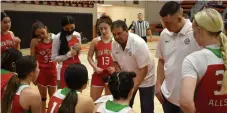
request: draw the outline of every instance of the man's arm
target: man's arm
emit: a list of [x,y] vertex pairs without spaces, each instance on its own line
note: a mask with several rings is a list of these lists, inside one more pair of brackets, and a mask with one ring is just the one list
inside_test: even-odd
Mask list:
[[114,61],[113,60],[113,64],[114,66],[116,71],[119,72],[121,71],[121,69],[118,63]]
[[136,91],[141,83],[142,83],[147,74],[148,70],[148,66],[143,67],[138,69],[140,70],[136,71],[136,77],[134,79],[135,84],[134,87],[135,92]]
[[152,38],[152,34],[149,23],[147,21],[146,24],[146,29],[148,30],[146,30],[148,37],[149,35],[151,39]]
[[135,24],[136,26],[135,22],[134,22],[131,27],[131,32],[134,33],[135,33]]
[[134,80],[135,80],[135,87],[134,85],[135,91],[143,81],[146,76],[148,72],[148,65],[153,61],[151,61],[152,59],[150,51],[147,45],[148,44],[140,44],[137,50],[135,51],[134,56],[137,64],[139,68],[136,72],[137,75],[136,76]]

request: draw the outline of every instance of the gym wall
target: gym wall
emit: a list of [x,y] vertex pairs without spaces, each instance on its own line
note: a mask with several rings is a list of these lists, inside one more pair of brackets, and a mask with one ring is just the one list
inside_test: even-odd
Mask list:
[[49,31],[55,33],[55,34],[59,32],[61,28],[60,25],[60,18],[68,14],[72,16],[76,19],[76,29],[79,31],[83,32],[83,34],[87,37],[89,41],[93,39],[94,35],[93,28],[96,20],[97,14],[97,7],[95,4],[94,8],[90,8],[72,7],[54,6],[38,5],[26,4],[6,3],[1,3],[2,9],[2,11],[4,11],[11,17],[12,21],[12,25],[11,29],[14,33],[17,36],[22,40],[21,44],[21,48],[29,48],[31,38],[31,27],[35,20],[39,20],[43,22],[48,27]]

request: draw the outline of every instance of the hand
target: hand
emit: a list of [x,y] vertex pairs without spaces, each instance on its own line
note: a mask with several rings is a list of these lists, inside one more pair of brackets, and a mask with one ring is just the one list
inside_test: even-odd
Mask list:
[[77,51],[75,49],[71,48],[70,47],[70,52],[72,57],[76,55],[77,55]]
[[74,45],[73,49],[79,52],[81,49],[81,45],[78,43]]
[[116,73],[115,67],[108,67],[107,69],[110,74],[114,73],[115,71]]
[[14,44],[16,45],[20,44],[21,41],[19,37],[14,37],[13,40]]
[[98,67],[94,69],[97,74],[99,74],[103,72],[103,69]]
[[156,93],[155,94],[161,104],[163,104],[164,100],[164,98],[161,91],[161,85],[157,85],[156,83]]

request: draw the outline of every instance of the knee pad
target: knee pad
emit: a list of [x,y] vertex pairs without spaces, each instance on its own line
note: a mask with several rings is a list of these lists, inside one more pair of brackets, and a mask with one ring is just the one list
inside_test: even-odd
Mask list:
[[47,98],[41,98],[43,102],[47,100]]

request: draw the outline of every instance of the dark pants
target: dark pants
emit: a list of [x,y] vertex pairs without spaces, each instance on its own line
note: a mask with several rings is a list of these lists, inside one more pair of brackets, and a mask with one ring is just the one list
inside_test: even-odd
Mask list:
[[[140,97],[141,109],[141,113],[154,113],[154,98],[155,86],[150,86],[152,87],[147,87],[139,88]],[[137,91],[135,91],[130,102],[130,107],[134,106],[133,105],[135,96]]]
[[180,107],[175,105],[170,102],[163,96],[164,100],[163,104],[162,105],[164,113],[183,113],[183,112],[180,108]]
[[140,38],[144,39],[144,40],[147,44],[147,38],[148,37],[144,36]]

